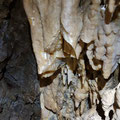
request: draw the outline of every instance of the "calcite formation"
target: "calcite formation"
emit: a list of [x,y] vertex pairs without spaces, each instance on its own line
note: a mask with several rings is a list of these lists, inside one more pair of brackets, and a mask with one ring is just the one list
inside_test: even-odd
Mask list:
[[119,0],[56,0],[23,0],[25,10],[30,24],[33,50],[36,58],[41,89],[41,94],[40,98],[42,111],[41,118],[44,120],[49,119],[61,120],[65,119],[80,120],[100,120],[104,119],[106,120],[119,119],[120,108],[119,110],[120,100],[119,96],[120,92],[119,77],[120,45],[120,4]]

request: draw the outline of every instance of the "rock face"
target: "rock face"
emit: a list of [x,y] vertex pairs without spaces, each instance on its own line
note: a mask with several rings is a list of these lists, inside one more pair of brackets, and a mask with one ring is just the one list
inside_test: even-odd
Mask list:
[[120,28],[119,21],[120,4],[119,0],[56,0],[24,0],[24,7],[30,24],[32,41],[33,50],[36,58],[40,83],[41,89],[40,87],[41,94],[40,98],[41,104],[41,118],[44,120],[62,120],[66,119],[75,120],[99,120],[106,119],[104,120],[120,119],[119,116],[119,73],[120,45]]
[[0,120],[77,120],[120,120],[120,75],[119,71],[120,55],[120,4],[119,0],[43,0],[1,0],[0,3]]
[[40,120],[40,111],[39,93],[40,95],[39,88],[39,84],[37,78],[37,72],[36,63],[33,52],[32,51],[30,34],[28,21],[24,11],[22,1],[20,0],[3,0],[1,1],[0,2],[0,120]]

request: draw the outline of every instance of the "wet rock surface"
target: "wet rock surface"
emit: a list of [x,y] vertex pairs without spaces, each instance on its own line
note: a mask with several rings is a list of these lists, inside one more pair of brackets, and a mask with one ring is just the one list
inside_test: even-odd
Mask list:
[[31,40],[30,36],[29,25],[23,8],[22,1],[20,0],[2,0],[0,3],[0,120],[40,120],[40,115],[39,88],[39,84],[37,78],[37,72],[36,63],[34,55],[32,51]]

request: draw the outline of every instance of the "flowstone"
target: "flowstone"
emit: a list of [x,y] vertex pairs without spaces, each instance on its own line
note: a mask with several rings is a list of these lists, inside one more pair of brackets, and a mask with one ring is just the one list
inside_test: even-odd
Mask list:
[[40,99],[42,107],[42,114],[41,118],[44,120],[48,119],[69,120],[100,120],[104,119],[107,120],[118,119],[119,115],[119,77],[120,45],[120,28],[119,23],[120,17],[120,4],[119,0],[86,0],[88,1],[80,0],[24,0],[24,7],[30,24],[32,40],[33,50],[36,58],[41,89],[41,94]]

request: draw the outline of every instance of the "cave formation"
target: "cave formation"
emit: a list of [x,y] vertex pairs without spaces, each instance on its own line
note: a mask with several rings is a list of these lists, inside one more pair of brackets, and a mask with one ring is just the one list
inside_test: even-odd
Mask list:
[[[1,82],[0,86],[1,91],[0,96],[0,120],[49,120],[120,120],[120,75],[119,71],[120,55],[120,1],[118,0],[44,0],[2,0],[0,3],[0,33],[1,37],[0,44],[0,74]],[[6,113],[10,113],[7,116]]]

